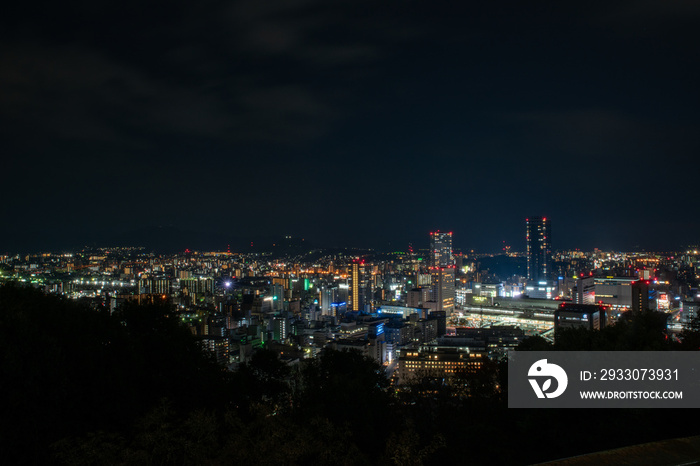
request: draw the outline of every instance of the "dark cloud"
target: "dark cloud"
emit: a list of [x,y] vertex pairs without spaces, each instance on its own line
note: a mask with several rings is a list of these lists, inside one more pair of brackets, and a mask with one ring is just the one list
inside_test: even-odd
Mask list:
[[647,143],[646,139],[650,136],[649,130],[653,129],[653,125],[636,117],[607,109],[593,108],[571,109],[560,111],[545,111],[527,112],[511,115],[506,118],[514,124],[530,128],[530,137],[533,143],[538,142],[545,147],[549,147],[558,153],[578,155],[599,161],[601,157],[609,157],[621,152],[638,151]]
[[505,121],[528,129],[527,134],[531,143],[550,149],[553,154],[575,155],[593,161],[613,160],[619,158],[626,163],[632,160],[662,160],[669,164],[685,159],[692,153],[700,149],[700,136],[694,137],[689,134],[700,134],[700,121],[680,124],[649,115],[632,114],[610,109],[594,108],[584,108],[555,111],[540,111],[511,114],[504,117]]
[[[294,141],[324,134],[330,121],[339,116],[338,99],[349,99],[341,84],[321,77],[325,74],[320,68],[351,66],[358,69],[381,58],[383,44],[364,40],[365,30],[391,37],[391,30],[360,26],[360,33],[328,39],[336,24],[343,23],[343,12],[357,10],[359,4],[340,2],[331,6],[315,1],[243,2],[230,5],[213,4],[212,9],[191,17],[189,9],[176,3],[172,8],[181,13],[169,22],[153,24],[153,31],[143,26],[144,18],[135,19],[134,27],[112,32],[115,36],[108,36],[86,21],[73,35],[87,35],[89,39],[54,40],[50,33],[40,33],[30,41],[14,40],[4,45],[5,66],[0,78],[3,89],[1,116],[23,127],[31,124],[36,129],[58,137],[94,139],[125,142],[142,138],[134,128],[148,128],[150,132],[208,137],[232,141],[243,140]],[[93,14],[108,22],[99,9],[85,14]],[[115,23],[128,25],[117,17]],[[157,17],[157,9],[149,15]],[[345,23],[345,30],[353,28]]]
[[[0,250],[26,246],[21,239],[44,236],[59,244],[93,238],[112,238],[114,232],[170,223],[183,229],[243,237],[284,231],[324,242],[381,245],[423,241],[427,230],[450,227],[469,246],[491,248],[505,238],[517,248],[522,241],[522,217],[543,212],[558,220],[562,247],[594,245],[597,237],[623,248],[628,242],[628,231],[640,231],[650,210],[664,217],[684,218],[694,205],[687,165],[699,148],[699,41],[695,39],[696,2],[668,1],[531,4],[520,2],[481,3],[284,0],[127,2],[16,3],[0,19],[0,129],[6,190],[20,194],[2,206],[2,216],[14,219],[17,233],[0,237]],[[606,231],[599,219],[612,217],[614,203],[596,202],[596,215],[579,213],[590,197],[614,198],[654,191],[642,204],[628,204]],[[678,232],[700,227],[694,219],[686,227],[667,231],[669,245],[688,240]],[[33,209],[59,199],[60,206],[38,216]]]
[[700,17],[700,4],[692,0],[639,0],[633,1],[618,2],[617,4],[612,4],[605,16],[606,21],[623,21],[653,23],[664,22],[670,22],[671,26],[673,21],[682,20],[687,20],[691,21]]

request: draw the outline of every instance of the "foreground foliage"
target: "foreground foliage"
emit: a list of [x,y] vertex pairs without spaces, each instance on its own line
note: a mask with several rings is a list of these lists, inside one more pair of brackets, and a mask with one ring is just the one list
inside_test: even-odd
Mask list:
[[[651,440],[695,434],[699,430],[684,412],[669,410],[508,410],[506,402],[506,365],[493,363],[482,373],[446,381],[426,378],[400,390],[390,386],[381,367],[357,353],[327,351],[319,358],[288,367],[271,352],[261,351],[235,373],[225,371],[201,351],[196,341],[165,304],[128,305],[112,315],[30,289],[6,286],[0,288],[0,385],[3,415],[0,424],[0,452],[6,464],[148,464],[171,465],[206,464],[379,464],[414,465],[453,462],[460,464],[525,464]],[[558,339],[558,349],[674,348],[653,316],[634,317],[613,331],[596,334],[575,331]],[[533,338],[523,343],[523,350],[553,348],[545,342]],[[687,343],[695,345],[695,334],[687,334]]]

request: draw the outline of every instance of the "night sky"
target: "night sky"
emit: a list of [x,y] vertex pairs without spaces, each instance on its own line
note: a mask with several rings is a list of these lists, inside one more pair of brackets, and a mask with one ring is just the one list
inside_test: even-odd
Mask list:
[[88,243],[107,246],[160,232],[183,247],[233,249],[257,239],[291,234],[318,246],[363,246],[394,250],[427,246],[429,230],[453,230],[456,247],[496,251],[504,240],[516,250],[524,250],[525,217],[542,214],[552,219],[553,248],[670,249],[700,242],[698,154],[700,145],[700,2],[690,0],[551,2],[492,2],[279,0],[126,2],[15,2],[0,18],[0,138],[2,189],[0,252],[69,248]]

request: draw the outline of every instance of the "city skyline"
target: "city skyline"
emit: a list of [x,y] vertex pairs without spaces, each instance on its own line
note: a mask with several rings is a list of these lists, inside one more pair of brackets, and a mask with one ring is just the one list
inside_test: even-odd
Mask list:
[[[316,242],[285,234],[243,238],[217,233],[207,233],[175,229],[171,227],[152,227],[141,235],[137,232],[131,232],[123,236],[126,240],[120,239],[94,240],[83,243],[77,241],[67,241],[63,244],[52,242],[40,242],[33,246],[29,242],[24,246],[12,248],[6,243],[0,245],[0,255],[73,252],[88,249],[138,249],[159,254],[165,254],[200,251],[240,253],[249,252],[262,252],[283,254],[304,251],[320,250],[373,251],[377,253],[405,252],[424,256],[429,261],[433,255],[429,240],[423,241],[418,238],[410,238],[404,243],[396,241],[388,241],[383,244],[370,241],[361,244],[357,241],[351,241],[348,245],[335,242]],[[476,254],[503,255],[518,254],[528,257],[528,242],[525,235],[514,241],[495,242],[484,248],[474,247],[473,243],[464,244],[457,234],[457,241],[453,248],[455,254]],[[678,252],[697,248],[699,241],[665,247],[647,247],[637,244],[627,248],[591,246],[587,248],[574,245],[567,247],[560,247],[556,244],[550,251],[575,251],[592,252],[596,251],[617,252]]]
[[[226,397],[210,406],[249,414],[269,405],[258,418],[266,424],[281,418],[308,424],[309,409],[317,408],[325,416],[347,408],[335,421],[347,428],[350,416],[357,418],[358,441],[372,457],[394,448],[393,435],[407,437],[416,447],[426,442],[407,436],[403,425],[388,433],[384,421],[406,416],[384,414],[371,421],[357,410],[399,409],[407,415],[426,402],[426,414],[416,413],[419,420],[441,411],[453,413],[453,423],[441,415],[427,435],[453,435],[443,453],[454,459],[429,464],[458,463],[464,458],[463,444],[465,419],[484,408],[497,416],[483,418],[480,464],[529,464],[669,435],[662,429],[652,437],[635,412],[630,415],[638,429],[604,447],[584,435],[600,423],[601,412],[591,416],[596,422],[586,427],[563,411],[559,422],[540,418],[515,437],[532,436],[515,450],[518,456],[495,461],[493,451],[502,450],[502,437],[491,435],[495,426],[509,431],[519,424],[517,407],[538,408],[535,386],[509,375],[527,351],[546,352],[535,358],[580,351],[609,355],[640,351],[675,358],[684,351],[698,352],[700,303],[700,254],[696,248],[677,253],[550,251],[550,218],[529,216],[521,225],[523,239],[530,239],[530,255],[505,248],[502,255],[453,253],[453,231],[424,234],[421,248],[387,254],[355,249],[308,251],[305,242],[286,235],[279,254],[256,251],[181,251],[164,255],[138,248],[90,248],[72,253],[0,254],[0,303],[5,360],[27,362],[9,365],[14,410],[9,419],[30,419],[30,423],[8,422],[26,449],[11,448],[19,455],[51,456],[56,439],[66,438],[75,415],[97,420],[115,432],[132,429],[117,421],[143,397],[122,387],[143,387],[153,404],[169,393],[182,393],[190,401],[193,393],[219,393]],[[541,445],[542,429],[549,426],[552,439],[563,429],[580,429],[583,449],[569,442]],[[49,400],[46,407],[68,413],[47,424],[42,416],[27,416],[38,400]],[[347,378],[340,385],[336,376],[308,379],[316,367],[331,369]],[[207,366],[221,377],[220,389],[195,388],[212,380],[202,370]],[[36,441],[32,422],[52,427],[44,441]],[[241,429],[256,425],[246,419],[231,426],[231,438],[240,438]],[[383,403],[364,403],[368,388],[386,397]],[[377,427],[377,447],[367,447],[367,426]],[[291,437],[295,449],[306,453],[314,443]],[[207,454],[230,459],[229,450],[206,448]],[[693,407],[698,403],[678,390],[673,397]],[[70,390],[58,390],[66,374],[74,374]],[[692,422],[673,436],[696,434]],[[67,394],[67,403],[52,403],[56,392]],[[84,424],[91,445],[96,424]],[[625,400],[618,401],[597,406],[623,408]],[[201,358],[205,365],[187,366],[192,357]],[[568,403],[576,399],[580,387],[569,391]],[[510,396],[516,392],[525,397],[521,406]],[[164,430],[147,423],[148,435]],[[250,439],[269,436],[255,428]],[[625,409],[615,409],[611,419],[620,419]],[[325,421],[318,432],[322,436],[332,424]],[[299,396],[299,389],[316,391],[310,396]],[[657,380],[649,380],[651,393],[658,388]],[[688,365],[682,375],[691,377],[693,366]],[[87,386],[84,375],[100,382]],[[569,378],[570,384],[591,382]],[[215,427],[215,416],[204,422]],[[302,408],[295,400],[309,400]],[[111,393],[92,387],[110,387]],[[247,398],[255,404],[238,404]],[[357,451],[348,463],[357,462]]]
[[334,0],[256,0],[52,2],[37,1],[7,4],[0,18],[0,225],[0,384],[6,402],[0,426],[0,456],[9,464],[468,464],[632,463],[639,461],[690,464],[700,459],[700,429],[687,410],[700,405],[700,374],[695,363],[700,345],[700,223],[696,166],[700,149],[700,3],[686,0],[591,0],[584,2],[485,2]]

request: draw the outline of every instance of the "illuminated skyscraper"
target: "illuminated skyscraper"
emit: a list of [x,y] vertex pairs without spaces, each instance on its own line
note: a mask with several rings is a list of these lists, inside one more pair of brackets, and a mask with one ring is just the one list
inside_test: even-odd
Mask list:
[[349,276],[349,285],[348,308],[349,311],[366,311],[365,306],[372,303],[369,294],[371,289],[367,277],[367,273],[365,265],[363,261],[353,261],[350,267]]
[[532,281],[539,282],[548,280],[551,272],[550,260],[551,252],[551,224],[546,217],[531,217],[526,220],[527,261],[527,278]]
[[438,311],[444,311],[449,315],[454,310],[455,292],[455,276],[454,259],[452,247],[452,232],[438,232],[430,232],[430,264],[432,292],[432,300],[436,302]]
[[454,265],[454,261],[452,245],[452,232],[442,232],[439,231],[430,233],[431,240],[430,249],[430,267],[449,267]]
[[432,287],[432,298],[437,304],[437,311],[445,311],[449,317],[454,309],[455,295],[455,271],[454,267],[431,267]]

